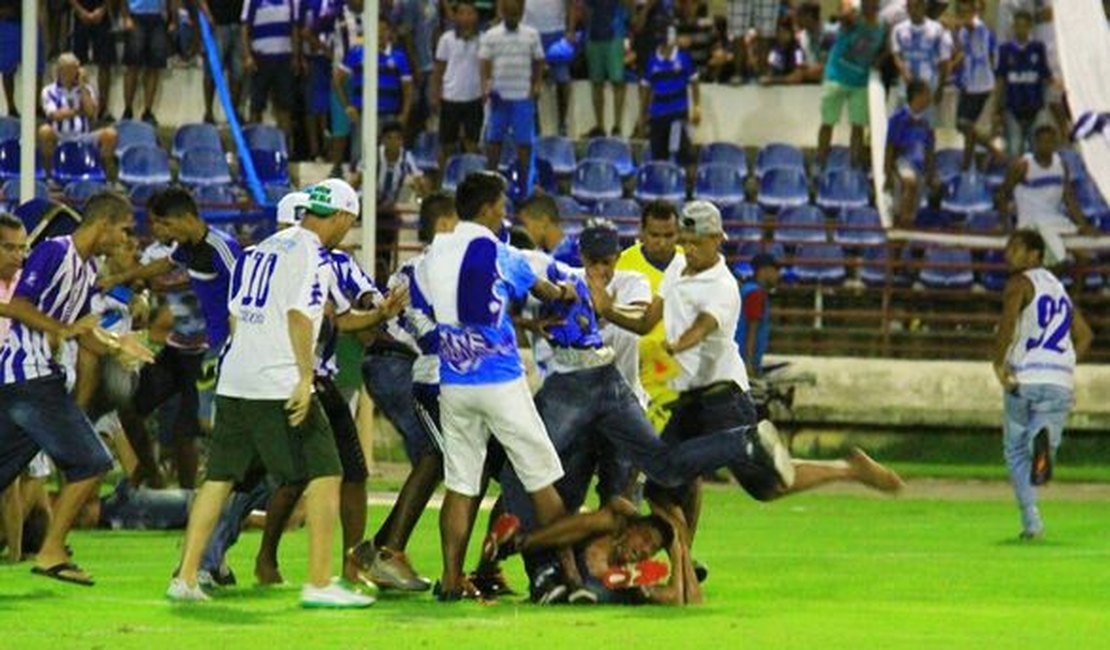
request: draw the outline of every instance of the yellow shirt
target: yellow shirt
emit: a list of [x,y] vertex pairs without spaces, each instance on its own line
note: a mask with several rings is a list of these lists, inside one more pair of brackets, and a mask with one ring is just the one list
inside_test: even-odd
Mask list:
[[[669,416],[669,412],[662,409],[663,405],[672,401],[677,395],[669,388],[668,381],[678,374],[678,367],[673,358],[662,350],[661,346],[665,339],[664,324],[660,321],[651,332],[641,337],[639,341],[641,382],[651,401],[649,416],[655,426],[661,430]],[[643,274],[649,281],[653,296],[657,294],[665,271],[651,263],[643,254],[640,242],[622,251],[615,269],[635,271]],[[676,248],[676,255],[682,255],[682,248]]]

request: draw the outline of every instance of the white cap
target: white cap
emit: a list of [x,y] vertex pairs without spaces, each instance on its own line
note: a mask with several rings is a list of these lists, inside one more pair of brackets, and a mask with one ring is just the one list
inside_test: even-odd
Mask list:
[[360,203],[358,193],[344,180],[330,178],[303,190],[307,194],[308,199],[304,206],[307,211],[319,216],[326,217],[338,211],[350,212],[356,216],[360,214]]
[[281,199],[277,205],[277,223],[281,225],[294,225],[301,219],[297,209],[305,207],[309,200],[309,195],[301,191],[295,191],[287,194]]
[[706,201],[696,200],[685,204],[679,219],[679,230],[690,232],[698,236],[715,235],[722,235],[727,241],[728,237],[723,228],[721,213],[715,205]]

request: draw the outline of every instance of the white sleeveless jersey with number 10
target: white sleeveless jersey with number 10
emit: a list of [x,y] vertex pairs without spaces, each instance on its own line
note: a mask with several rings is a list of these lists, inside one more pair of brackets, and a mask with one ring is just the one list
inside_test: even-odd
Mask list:
[[1025,275],[1033,285],[1034,291],[1033,299],[1023,310],[1019,318],[1008,358],[1009,366],[1020,384],[1052,384],[1072,388],[1076,357],[1070,333],[1073,314],[1073,304],[1060,281],[1050,272],[1042,268],[1026,270]]

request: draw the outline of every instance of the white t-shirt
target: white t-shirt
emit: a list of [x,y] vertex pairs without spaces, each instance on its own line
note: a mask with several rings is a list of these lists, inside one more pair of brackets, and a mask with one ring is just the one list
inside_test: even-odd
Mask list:
[[659,294],[664,301],[663,318],[666,340],[673,343],[693,325],[699,314],[707,313],[717,321],[718,327],[697,346],[675,355],[681,373],[671,382],[672,388],[679,392],[707,386],[718,382],[733,381],[745,391],[749,390],[748,377],[737,346],[733,337],[741,311],[741,301],[737,285],[723,258],[719,257],[715,266],[694,275],[684,275],[686,259],[676,259],[667,269],[659,287]]
[[[642,385],[640,377],[639,343],[640,337],[634,333],[607,322],[603,322],[601,332],[605,343],[613,349],[615,354],[614,365],[632,389],[641,405],[646,408],[649,401],[648,396]],[[649,304],[652,300],[651,286],[647,278],[641,273],[635,271],[617,270],[607,289],[614,298],[615,303],[620,305]]]
[[566,32],[566,0],[526,0],[524,7],[522,22],[535,29],[541,34],[562,33]]
[[263,400],[288,399],[300,379],[288,327],[288,310],[295,310],[307,316],[312,322],[312,342],[317,340],[324,315],[324,308],[335,280],[330,254],[315,233],[298,226],[281,231],[266,239],[238,261],[230,289],[229,310],[235,321],[235,330],[221,364],[216,394],[223,396]]
[[533,68],[533,61],[543,60],[545,56],[539,34],[534,28],[520,23],[515,30],[509,31],[502,22],[483,33],[479,42],[479,59],[492,61],[491,89],[500,95],[501,99],[508,101],[526,100],[530,98]]
[[443,77],[442,100],[452,102],[472,102],[481,99],[481,82],[478,52],[479,48],[479,37],[476,33],[471,39],[460,38],[454,29],[443,33],[439,40],[435,55],[436,60],[446,64]]

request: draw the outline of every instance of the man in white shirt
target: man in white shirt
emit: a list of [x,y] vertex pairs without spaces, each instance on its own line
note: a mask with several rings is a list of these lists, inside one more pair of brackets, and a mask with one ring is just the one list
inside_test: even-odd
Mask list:
[[902,82],[901,86],[903,93],[910,82],[917,80],[925,82],[934,93],[934,102],[939,103],[949,74],[953,50],[952,34],[935,20],[928,18],[926,0],[909,0],[908,5],[909,18],[895,26],[891,33],[891,50]]
[[102,167],[106,167],[115,149],[118,133],[110,126],[94,130],[90,127],[99,110],[97,93],[86,80],[84,70],[74,53],[67,52],[59,56],[56,81],[44,88],[41,93],[41,105],[47,121],[38,128],[38,143],[42,150],[44,167],[49,174],[53,168],[54,152],[59,142],[77,141],[95,145],[99,151]]
[[331,564],[332,541],[338,515],[341,468],[334,438],[323,410],[313,391],[315,358],[314,347],[324,316],[325,305],[336,281],[329,250],[340,243],[359,214],[358,193],[341,181],[331,180],[311,188],[301,225],[277,232],[238,261],[228,296],[233,337],[224,352],[217,387],[217,414],[211,442],[207,481],[200,488],[190,517],[178,576],[172,580],[166,596],[173,600],[196,601],[208,599],[196,581],[202,553],[233,485],[244,478],[254,459],[260,457],[268,472],[284,484],[307,482],[305,493],[309,534],[309,571],[301,596],[303,607],[362,608],[375,602],[332,581]]
[[445,169],[448,156],[456,152],[456,148],[460,141],[465,152],[476,153],[484,119],[481,79],[479,63],[478,13],[472,0],[460,0],[455,7],[455,29],[443,33],[436,47],[434,77],[431,86],[431,99],[433,110],[439,112],[440,170]]
[[[573,57],[575,37],[573,26],[573,14],[570,0],[525,0],[522,23],[536,29],[540,36],[542,47],[548,63],[549,81],[556,85],[558,132],[561,136],[567,136],[567,120],[571,86],[570,61],[566,55]],[[552,50],[552,46],[565,39],[565,43]]]

